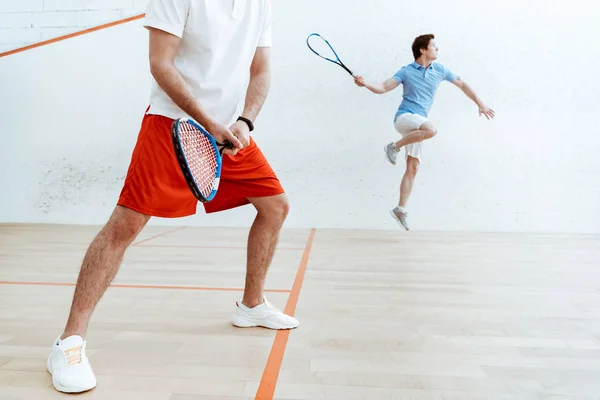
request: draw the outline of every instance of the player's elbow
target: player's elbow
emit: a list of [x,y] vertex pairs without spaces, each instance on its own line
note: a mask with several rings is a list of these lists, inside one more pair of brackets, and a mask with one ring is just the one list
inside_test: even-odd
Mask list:
[[263,64],[255,65],[253,64],[250,69],[250,76],[254,78],[257,77],[264,77],[268,79],[270,78],[270,70],[268,65]]
[[154,76],[159,73],[164,69],[164,64],[162,60],[158,57],[156,57],[150,56],[149,65],[151,74]]
[[379,86],[378,85],[376,92],[377,94],[381,95],[386,93],[390,90],[389,87],[384,84],[383,84]]
[[166,75],[166,73],[170,67],[173,67],[172,63],[159,57],[151,57],[149,65],[150,65],[150,70],[151,74],[154,78],[158,80],[162,77]]

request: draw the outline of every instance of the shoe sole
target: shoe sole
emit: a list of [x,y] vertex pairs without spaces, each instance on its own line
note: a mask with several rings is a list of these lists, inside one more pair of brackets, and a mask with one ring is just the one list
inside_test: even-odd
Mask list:
[[271,325],[264,325],[249,321],[249,320],[235,316],[232,319],[232,324],[237,327],[242,328],[261,327],[274,330],[289,330],[294,329],[298,327],[298,325],[286,327],[275,326]]
[[394,218],[401,228],[402,228],[407,231],[411,230],[409,228],[404,226],[391,209],[389,212],[392,217]]

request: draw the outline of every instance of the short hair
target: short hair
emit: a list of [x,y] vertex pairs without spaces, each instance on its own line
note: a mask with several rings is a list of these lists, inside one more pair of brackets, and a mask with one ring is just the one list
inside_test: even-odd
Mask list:
[[420,49],[422,49],[426,50],[428,47],[431,40],[435,38],[434,34],[426,34],[416,37],[412,45],[412,49],[413,55],[416,61],[421,55]]

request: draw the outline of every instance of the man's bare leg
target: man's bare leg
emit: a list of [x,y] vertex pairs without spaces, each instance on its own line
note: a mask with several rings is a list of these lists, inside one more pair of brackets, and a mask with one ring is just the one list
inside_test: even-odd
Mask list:
[[84,337],[93,312],[100,299],[114,278],[119,268],[125,252],[128,247],[142,230],[151,217],[139,213],[125,207],[117,206],[106,225],[102,229],[91,243],[84,258],[77,282],[68,321],[61,339],[74,335]]
[[422,125],[416,130],[411,131],[398,141],[394,143],[394,148],[397,152],[404,146],[414,143],[420,142],[425,140],[430,139],[437,134],[437,130],[431,122],[427,122]]
[[400,187],[400,194],[398,206],[404,208],[405,208],[412,191],[413,186],[416,175],[420,164],[419,159],[408,155],[406,162],[406,170],[402,179]]
[[233,324],[238,327],[251,327],[260,326],[272,329],[294,329],[300,324],[295,318],[285,314],[264,300],[264,289],[267,273],[271,264],[282,226],[289,211],[289,205],[286,194],[276,196],[257,198],[249,198],[250,202],[254,205],[258,212],[250,231],[248,239],[247,264],[244,294],[241,303],[238,303],[232,319]]
[[402,179],[400,187],[400,194],[398,206],[391,211],[391,214],[404,229],[409,230],[409,227],[407,221],[407,212],[405,208],[411,193],[419,165],[419,159],[408,155],[406,162],[406,170]]
[[249,199],[258,212],[248,236],[247,265],[246,278],[244,296],[242,301],[245,306],[251,308],[263,302],[263,293],[266,276],[274,255],[276,246],[278,242],[280,231],[289,211],[289,205],[286,194],[276,196],[257,198],[253,198]]

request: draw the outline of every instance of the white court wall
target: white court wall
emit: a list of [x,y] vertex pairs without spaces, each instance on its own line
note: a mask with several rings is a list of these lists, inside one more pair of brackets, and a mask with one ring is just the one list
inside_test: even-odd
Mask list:
[[[257,123],[255,137],[283,182],[293,206],[286,227],[306,227],[399,229],[387,212],[397,202],[398,186],[404,170],[403,165],[392,167],[384,161],[382,145],[398,138],[392,127],[392,117],[401,99],[401,88],[381,97],[356,87],[345,71],[314,56],[304,44],[307,34],[318,31],[330,39],[345,63],[370,80],[384,80],[411,60],[410,45],[417,34],[435,32],[442,62],[463,77],[498,115],[492,122],[478,117],[476,107],[454,85],[442,84],[430,116],[440,133],[425,144],[425,154],[409,205],[411,227],[415,230],[433,230],[600,233],[600,135],[597,119],[600,92],[599,73],[600,51],[595,41],[600,35],[600,5],[596,2],[508,1],[484,4],[472,1],[424,0],[408,9],[405,3],[388,1],[306,0],[302,2],[273,2],[275,13],[272,92]],[[0,222],[103,223],[112,210],[124,178],[148,96],[147,34],[139,20],[0,59],[0,131],[3,135]],[[175,220],[152,220],[160,224],[249,226],[255,213],[250,206],[217,215],[203,215],[201,205],[197,216]]]
[[0,0],[0,52],[8,51],[44,40],[48,40],[84,29],[100,25],[120,18],[127,17],[144,12],[148,0]]

